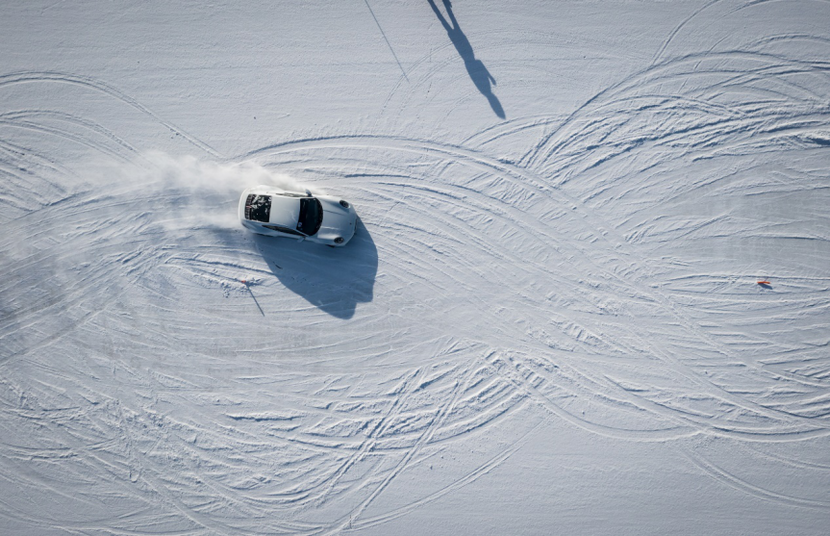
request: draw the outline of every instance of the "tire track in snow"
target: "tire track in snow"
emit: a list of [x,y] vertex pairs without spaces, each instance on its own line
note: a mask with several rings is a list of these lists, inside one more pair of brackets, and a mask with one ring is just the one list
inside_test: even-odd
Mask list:
[[721,3],[723,0],[712,0],[696,10],[673,29],[653,57],[651,63],[653,65],[661,58],[672,41],[679,32],[694,19],[704,11],[716,4]]
[[[132,321],[160,340],[139,348],[162,357],[165,344],[181,341],[173,350],[202,363],[198,370],[152,362],[158,373],[134,368],[143,394],[129,396],[125,403],[140,415],[153,415],[163,407],[186,408],[195,418],[160,418],[170,438],[140,431],[131,441],[130,463],[143,466],[168,511],[193,515],[178,489],[182,482],[193,482],[197,496],[216,496],[194,521],[208,531],[231,534],[237,527],[215,524],[211,509],[248,515],[281,505],[285,512],[307,507],[318,489],[331,491],[322,506],[334,508],[360,492],[374,490],[359,515],[409,467],[451,438],[454,442],[495,425],[498,419],[532,400],[571,423],[597,433],[636,440],[665,441],[697,433],[742,432],[728,420],[693,418],[618,383],[615,356],[663,353],[660,365],[682,385],[660,384],[669,394],[677,394],[691,382],[714,398],[724,396],[778,421],[768,428],[779,431],[791,422],[825,424],[756,406],[742,394],[723,393],[730,383],[705,380],[666,347],[654,347],[644,338],[624,334],[621,327],[634,321],[630,311],[615,312],[614,299],[650,300],[661,307],[668,325],[679,319],[683,325],[668,332],[689,335],[692,342],[674,345],[689,350],[699,341],[733,359],[741,356],[710,336],[675,293],[656,290],[645,283],[649,258],[595,208],[599,190],[568,191],[544,169],[558,166],[559,152],[542,153],[532,166],[509,164],[473,148],[383,136],[302,140],[269,146],[240,156],[317,171],[348,169],[360,195],[358,206],[377,238],[383,267],[376,284],[395,298],[397,323],[418,321],[429,327],[430,340],[415,345],[360,340],[342,341],[298,336],[308,324],[324,332],[326,317],[275,282],[256,287],[266,301],[284,313],[285,334],[298,337],[286,344],[264,330],[253,332],[263,340],[249,352],[256,357],[231,355],[241,335],[227,333],[250,318],[241,314],[224,328],[210,323],[212,311],[195,309],[180,319],[181,299],[210,285],[227,288],[236,271],[268,276],[268,268],[242,246],[218,246],[213,256],[188,243],[177,244],[184,254],[153,250],[119,274],[135,286],[127,296],[152,295],[150,315],[106,320],[116,333],[114,342],[135,351],[127,335]],[[564,410],[550,391],[570,402],[594,398],[621,412],[624,400],[655,417],[681,424],[675,431],[625,429],[574,417],[579,405]],[[635,146],[599,162],[579,147],[607,134],[604,123],[593,121],[586,108],[589,127],[582,138],[565,139],[562,146],[572,151],[567,166],[592,173],[647,149],[656,150],[661,139],[637,145],[637,134],[619,143]],[[674,144],[697,132],[705,149],[692,148],[693,157],[702,158],[712,149],[737,154],[753,147],[719,143],[718,130],[733,120],[737,132],[751,125],[738,113],[717,123],[677,130],[663,139]],[[502,453],[449,486],[384,515],[358,520],[358,526],[371,526],[398,517],[473,480],[507,458]],[[377,387],[425,368],[437,355],[437,379],[400,397],[380,396]],[[455,344],[440,336],[448,315],[468,314],[483,311],[476,327],[493,326],[493,334],[467,330],[456,335],[462,346],[456,355],[439,353]],[[577,290],[558,288],[559,301],[539,299],[529,281],[537,276],[547,281],[563,270],[558,257],[573,263],[550,287],[576,283],[575,270],[585,270],[600,283],[579,283]],[[284,430],[279,419],[257,418],[251,404],[284,407],[286,397],[294,408],[309,409]],[[207,466],[212,473],[210,482],[164,480],[172,452],[184,452],[188,479]],[[408,334],[378,320],[392,310],[353,318],[355,330],[386,328],[392,340]],[[232,472],[255,473],[264,467],[285,478],[277,482],[230,485]],[[375,467],[360,474],[356,464],[370,450],[396,463],[392,470]],[[515,345],[510,367],[499,358],[483,361],[485,371],[502,370],[485,380],[471,355],[498,356]],[[398,408],[371,439],[364,434],[365,420],[380,416],[390,405]],[[537,207],[528,215],[518,208],[535,196],[541,205],[572,207],[568,218]],[[495,289],[490,296],[465,296],[471,303],[453,303],[439,293],[475,294],[478,282]],[[262,383],[226,382],[229,369],[246,366]],[[481,137],[481,145],[521,133],[526,126],[520,123]],[[675,110],[692,105],[716,114],[726,109],[706,106],[701,98],[672,101]],[[222,342],[215,345],[198,339],[202,322],[213,327]],[[273,525],[281,530],[316,533],[333,528],[309,525]],[[521,324],[541,324],[553,334],[551,343],[574,348],[556,350],[539,331],[525,329]],[[177,231],[157,230],[150,238],[170,243],[184,238]],[[270,356],[294,352],[309,360],[277,365]],[[404,153],[439,166],[416,169],[398,156]],[[347,374],[337,368],[338,354],[358,356]],[[118,380],[97,383],[99,396],[118,392]],[[224,442],[257,459],[237,460],[221,448]],[[365,174],[367,158],[377,170],[395,169],[395,177]],[[655,364],[633,362],[622,383]],[[788,134],[812,132],[813,124],[790,122]],[[143,192],[131,202],[145,207],[157,200],[154,193]],[[231,423],[239,432],[223,428],[229,408],[244,408]],[[451,382],[456,371],[477,378],[475,385]],[[502,231],[511,224],[539,232],[542,239],[530,240],[530,232]],[[103,200],[93,199],[72,217],[104,207]],[[241,290],[224,296],[235,308],[247,298]],[[564,229],[582,238],[569,245],[556,237]],[[571,365],[560,377],[546,368],[561,361]],[[618,106],[640,106],[623,88]],[[478,258],[484,252],[493,264],[482,268],[464,257]],[[545,323],[548,316],[559,313],[577,320]],[[87,133],[74,137],[97,151]],[[124,356],[112,368],[128,369],[129,356]],[[450,210],[462,203],[471,203],[467,214]],[[127,485],[122,490],[142,498],[142,490]],[[598,99],[603,115],[616,110]],[[438,183],[458,171],[464,179]],[[100,261],[101,269],[115,265],[114,257]],[[530,119],[527,128],[536,128],[546,120]],[[278,440],[283,453],[266,452]],[[154,450],[159,457],[151,463],[142,461]],[[265,394],[263,385],[273,385],[277,394]],[[151,449],[135,446],[148,439],[153,441]],[[752,80],[733,78],[729,84],[747,84]],[[576,350],[593,359],[581,364]],[[430,302],[417,303],[423,288]],[[348,408],[339,413],[331,408],[340,402]],[[381,208],[370,205],[377,191]],[[770,130],[764,143],[778,139]],[[63,82],[86,85],[82,78]],[[396,278],[399,289],[384,282]],[[233,501],[237,487],[244,498]],[[81,117],[74,126],[85,128]]]
[[[805,62],[790,62],[787,68],[780,73],[776,72],[777,66],[780,60],[774,56],[740,52],[742,53],[731,53],[711,55],[715,59],[733,60],[737,59],[758,61],[759,62],[773,62],[771,67],[757,70],[760,75],[755,77],[756,81],[770,79],[772,75],[778,76],[791,74],[788,70],[792,72],[818,76],[824,81],[827,77],[827,70],[821,66],[815,65],[811,65]],[[777,112],[771,117],[779,123],[763,127],[768,133],[762,136],[753,136],[752,141],[748,142],[750,144],[765,143],[783,138],[787,138],[803,130],[812,131],[826,124],[827,111],[825,105],[824,110],[818,108],[819,115],[815,115],[816,110],[811,110],[809,115],[794,121],[778,126],[781,122],[778,118]],[[636,88],[639,92],[642,88],[635,86],[627,80],[621,86],[613,88],[614,91],[612,95],[621,93],[624,97],[613,100],[609,98],[599,100],[593,99],[588,103],[598,110],[602,110],[603,115],[609,115],[610,110],[603,110],[608,103],[615,105],[619,102],[620,106],[631,99],[625,96],[625,91]],[[660,66],[658,70],[667,69],[672,69],[677,65],[681,65],[686,62],[690,61],[699,62],[708,58],[704,56],[691,56],[682,59],[678,62],[670,62],[669,64]],[[627,154],[620,150],[616,155],[612,154],[611,159],[615,158],[621,160],[625,158],[631,159],[630,154],[638,155],[642,150],[642,146],[635,145],[632,141],[632,152]],[[750,109],[745,113],[738,117],[742,122],[733,130],[737,133],[748,130],[746,123],[747,118],[753,114],[754,110]],[[751,79],[747,79],[746,75],[736,74],[729,83],[733,85],[745,85],[750,83]],[[560,143],[560,147],[566,147],[570,149],[574,143],[566,135]],[[689,80],[694,80],[694,77],[702,77],[710,72],[707,70],[700,70],[700,73],[694,73],[694,76],[682,75]],[[645,80],[650,83],[665,82],[666,77],[655,77],[653,81],[646,77]],[[804,95],[809,98],[820,94],[814,91],[809,91]],[[579,157],[579,153],[574,153],[573,160],[576,164],[581,164]],[[718,151],[722,151],[723,143],[711,145]],[[589,134],[598,140],[602,140],[602,136],[596,134]],[[585,129],[581,127],[578,131],[580,136],[584,136]],[[694,130],[685,129],[685,131],[677,131],[682,134],[686,134]],[[585,114],[585,108],[578,110],[577,114]],[[557,163],[562,159],[556,156],[552,162]],[[549,161],[551,155],[555,155],[555,152],[549,152],[547,158]],[[528,153],[537,157],[543,153]],[[642,80],[635,78],[638,84],[642,85]],[[810,104],[808,101],[804,106],[805,111]],[[643,110],[634,108],[634,114]],[[732,147],[738,148],[741,146],[733,143]],[[645,74],[652,76],[653,71],[649,71]],[[582,169],[591,171],[591,167],[586,167]],[[737,149],[732,149],[731,152],[738,153]],[[761,124],[760,120],[755,120],[757,124]],[[572,163],[566,163],[566,166],[572,166]],[[727,115],[734,116],[734,112]],[[546,166],[550,167],[550,164],[546,162]],[[706,149],[707,153],[712,149]],[[691,154],[687,150],[686,155]],[[713,133],[718,131],[712,129]],[[728,70],[723,72],[728,74]],[[615,117],[612,112],[611,117]],[[594,124],[600,124],[595,121]],[[630,114],[627,110],[625,113]],[[739,78],[743,75],[743,79]],[[648,170],[647,166],[644,170]],[[735,119],[728,119],[732,121]]]
[[[123,161],[128,162],[138,154],[135,148],[102,126],[69,113],[45,110],[20,110],[16,111],[0,114],[0,125],[4,125],[53,135],[91,148],[97,151]],[[43,123],[43,119],[68,123],[89,130],[114,143],[119,148],[111,148],[99,143],[90,143],[87,136],[67,130],[48,126]],[[122,150],[126,150],[130,156],[122,154]],[[41,120],[33,121],[33,117]]]
[[[42,202],[53,202],[66,196],[67,192],[54,181],[54,175],[63,176],[71,175],[70,171],[42,153],[21,145],[7,142],[0,138],[0,175],[4,179],[0,185],[0,198],[4,205],[14,210],[14,214],[5,214],[0,215],[5,219],[4,224],[9,224],[27,215],[36,206],[40,206]],[[29,187],[40,193],[36,199],[26,193]]]
[[381,418],[373,429],[369,431],[355,452],[343,464],[338,467],[333,475],[328,481],[318,500],[325,502],[326,498],[347,472],[357,463],[361,461],[374,450],[379,437],[387,431],[393,421],[400,416],[402,406],[407,402],[408,395],[418,388],[417,384],[422,371],[417,368],[408,378],[404,380],[403,385],[397,390],[398,394],[391,403],[388,413]]
[[[436,192],[434,192],[430,190],[424,190],[425,194],[428,195],[432,195]],[[393,186],[395,186],[394,184]]]
[[470,368],[461,382],[456,382],[451,394],[437,412],[423,433],[397,464],[375,488],[370,495],[353,510],[338,525],[331,528],[327,533],[332,534],[342,531],[356,519],[359,519],[372,503],[390,484],[398,476],[409,466],[415,456],[422,450],[424,446],[430,444],[438,428],[442,426],[448,415],[459,400],[459,395],[469,380],[474,369]]
[[[738,400],[735,400],[733,396],[731,401],[741,404],[742,401]],[[693,376],[689,378],[697,381],[697,376]],[[680,373],[685,375],[686,374],[683,370],[678,369]],[[663,358],[671,361],[671,359],[668,355]],[[705,338],[707,337],[704,333],[701,337]],[[717,344],[712,341],[709,341],[712,343],[717,346]],[[753,409],[757,410],[759,409],[757,406]],[[696,332],[701,333],[695,328],[694,328]],[[719,393],[721,397],[722,395],[723,397],[723,393]],[[469,236],[469,234],[465,234],[465,236]],[[647,347],[649,345],[645,343],[644,343]],[[718,394],[713,395],[718,397]],[[541,271],[541,269],[543,267],[539,267]],[[766,409],[762,409],[763,412]],[[656,352],[651,352],[654,353]]]
[[370,528],[400,518],[473,482],[482,476],[487,474],[503,463],[522,447],[528,439],[545,421],[542,421],[515,442],[462,478],[426,497],[417,500],[405,506],[384,514],[360,520],[353,524],[349,521],[348,528],[355,529]]
[[742,493],[747,493],[762,499],[769,500],[776,503],[800,507],[826,509],[830,508],[830,501],[821,501],[790,496],[782,493],[775,492],[753,484],[719,467],[699,454],[687,449],[683,452],[689,460],[715,480]]
[[[701,377],[696,373],[687,371],[681,363],[671,357],[669,353],[662,352],[664,361],[671,364],[675,371],[698,384],[714,390],[711,394],[717,398],[722,398],[754,412],[759,412],[773,418],[783,419],[797,418],[797,416],[753,403],[741,397],[737,397]],[[652,298],[683,323],[685,327],[706,343],[729,355],[735,356],[728,349],[719,344],[706,333],[683,316],[677,307],[672,304],[669,298],[657,290],[634,283],[639,292]],[[340,147],[351,145],[363,147],[371,142],[364,137],[357,139],[311,140],[289,144],[286,150],[299,151],[311,148],[318,149],[325,146]],[[417,143],[398,139],[392,140],[376,140],[370,141],[380,148],[394,147],[409,151],[417,151]],[[462,153],[466,158],[468,153],[446,148],[437,148],[423,141],[429,151],[452,154],[458,159]],[[491,169],[500,169],[506,165],[482,158],[479,162]],[[605,272],[610,276],[619,279],[623,285],[632,285],[631,281],[612,272]],[[804,422],[823,429],[822,423],[808,420]],[[625,243],[621,240],[613,245],[615,250]],[[269,152],[273,150],[280,151],[285,147],[265,149]],[[517,175],[522,175],[522,171],[513,171]]]
[[[21,372],[34,368],[46,373],[37,397],[30,395],[20,402],[31,409],[49,400],[48,391],[58,386],[72,396],[76,390],[89,392],[79,369],[63,358],[45,367],[40,363],[43,354],[65,338],[64,347],[78,346],[77,338],[82,331],[95,332],[98,326],[87,329],[89,323],[99,324],[99,313],[109,313],[107,305],[96,308],[96,304],[111,302],[109,294],[119,289],[117,282],[141,279],[154,260],[153,246],[139,254],[124,254],[123,247],[132,245],[141,246],[153,233],[147,234],[141,217],[118,230],[112,230],[133,215],[132,206],[149,203],[157,193],[142,186],[129,185],[125,188],[112,189],[108,199],[86,192],[81,195],[69,194],[39,207],[12,224],[4,238],[10,252],[18,249],[17,241],[23,236],[30,245],[29,251],[4,258],[6,283],[1,290],[5,303],[20,303],[11,317],[3,316],[3,340],[9,341],[9,336],[18,333],[49,332],[48,321],[63,317],[68,321],[35,344],[30,344],[21,351],[4,357],[3,367],[9,367],[9,359],[24,357],[32,361],[25,366],[9,368],[12,389],[21,379]],[[53,134],[112,159],[133,160],[130,148],[97,127],[97,123],[59,112],[32,111],[4,115],[5,127],[22,127],[41,134]],[[88,433],[100,424],[108,428],[109,423],[90,423],[88,419],[100,410],[93,407],[59,420],[50,412],[39,435],[70,445],[71,459],[87,465],[105,469],[104,478],[118,484],[120,475],[119,468],[108,461],[119,449],[106,442],[103,457],[83,448]],[[205,515],[187,506],[178,491],[170,491],[159,477],[165,470],[159,467],[152,471],[143,471],[139,480],[114,488],[127,495],[141,496],[144,484],[148,484],[164,500],[153,509],[157,512],[169,508],[212,533],[234,533],[238,529],[218,523],[211,514]],[[72,262],[85,247],[73,248],[75,244],[84,244],[91,234],[98,238],[93,242],[98,258],[79,268]],[[52,236],[56,230],[39,226],[31,230],[34,217],[71,222],[71,227],[57,230],[65,240],[62,244]],[[18,284],[25,279],[35,277],[60,291],[50,293],[46,287],[38,300],[28,300],[42,284]],[[28,167],[39,158],[38,153],[27,148],[15,149],[17,158]],[[118,396],[118,383],[96,385],[100,390],[91,396]],[[104,529],[105,525],[79,524],[63,518],[62,527],[79,530]],[[47,127],[45,121],[59,120],[71,126],[72,130]],[[117,144],[116,149],[94,140],[90,135],[101,135]],[[53,180],[65,180],[72,175],[66,169],[53,174]],[[129,465],[140,468],[142,464],[133,452]],[[19,414],[25,421],[36,422],[35,414]],[[47,476],[42,482],[46,490],[55,490]],[[59,275],[58,279],[42,276],[50,270]],[[286,527],[285,533],[295,533],[296,525]],[[131,232],[139,236],[124,239]],[[137,270],[136,263],[148,265]],[[85,481],[78,489],[89,488]],[[133,265],[122,264],[133,260]]]
[[0,88],[25,83],[54,83],[75,85],[92,89],[98,91],[126,104],[152,119],[156,123],[160,124],[211,156],[217,158],[221,156],[211,147],[195,137],[190,135],[157,115],[138,101],[114,87],[102,81],[86,76],[56,71],[21,71],[0,75]]
[[[655,100],[684,103],[661,86],[681,83],[680,90],[692,96],[693,101],[716,111],[703,97],[709,97],[735,125],[734,133],[751,133],[766,120],[780,118],[781,108],[770,108],[775,94],[761,86],[752,86],[760,82],[773,82],[787,85],[787,77],[802,74],[816,77],[821,85],[826,85],[830,71],[826,66],[813,62],[786,59],[772,54],[742,50],[717,53],[694,53],[662,63],[628,77],[589,99],[527,153],[520,163],[536,170],[563,166],[556,174],[566,176],[578,174],[585,169],[570,172],[567,158],[573,159],[575,163],[595,167],[596,159],[587,159],[589,149],[596,149],[607,143],[607,138],[612,132],[603,118],[619,122],[648,112],[653,104],[631,108],[626,106],[629,100],[651,98]],[[746,101],[749,95],[761,99],[759,103],[767,106],[768,111],[751,101],[742,103],[718,102],[718,97],[733,87],[749,93],[742,98]],[[776,96],[784,98],[775,103],[784,109],[791,108],[795,112],[815,114],[818,110],[812,108],[804,98],[796,98],[793,102],[802,104],[800,110],[787,101],[793,97],[790,92]],[[662,141],[667,135],[658,131],[657,135],[653,132],[644,132],[618,149],[616,154],[624,154],[624,148],[649,138]],[[711,141],[722,148],[725,136],[720,135]],[[693,124],[679,133],[687,134],[701,127]],[[822,93],[811,91],[808,96],[819,100]],[[663,122],[662,127],[672,127],[680,122]],[[697,80],[705,81],[703,87],[692,84]],[[751,64],[760,66],[748,69],[739,65]],[[729,61],[740,64],[729,68]],[[605,130],[598,130],[596,126],[605,126]],[[697,143],[704,148],[709,143]],[[799,86],[797,91],[804,91],[803,86]]]

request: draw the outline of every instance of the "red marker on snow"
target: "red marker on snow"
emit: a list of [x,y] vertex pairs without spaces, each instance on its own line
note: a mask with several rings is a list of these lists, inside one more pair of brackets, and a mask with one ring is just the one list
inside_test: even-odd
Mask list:
[[762,281],[757,281],[757,284],[762,285],[769,285],[772,283],[769,281],[764,280]]

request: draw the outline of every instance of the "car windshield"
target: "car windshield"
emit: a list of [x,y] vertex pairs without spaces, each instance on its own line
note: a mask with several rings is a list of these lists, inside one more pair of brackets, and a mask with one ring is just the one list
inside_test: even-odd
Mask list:
[[322,206],[316,198],[310,197],[300,198],[300,211],[297,229],[304,234],[310,236],[316,234],[322,224],[323,214]]
[[267,195],[261,195],[251,194],[247,196],[245,206],[245,218],[249,220],[264,222],[268,222],[270,217],[271,201],[271,196]]

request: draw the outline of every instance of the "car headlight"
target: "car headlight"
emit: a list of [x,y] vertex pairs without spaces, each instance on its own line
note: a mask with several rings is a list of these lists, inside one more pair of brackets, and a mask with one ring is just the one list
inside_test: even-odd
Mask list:
[[350,208],[350,204],[346,201],[344,200],[340,200],[339,202],[341,206],[347,209]]
[[341,244],[344,242],[344,238],[342,237],[336,237],[334,240],[335,243],[337,244]]

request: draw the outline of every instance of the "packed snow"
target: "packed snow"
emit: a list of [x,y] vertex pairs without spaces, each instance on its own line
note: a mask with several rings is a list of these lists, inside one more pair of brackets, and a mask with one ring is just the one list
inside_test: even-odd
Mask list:
[[[830,521],[830,3],[823,1],[715,1],[374,0],[282,2],[60,2],[37,0],[5,4],[0,24],[0,523],[2,534],[306,534],[724,534],[827,534]],[[335,195],[351,201],[359,217],[356,235],[344,249],[264,237],[243,230],[235,211],[241,191],[258,183]]]

